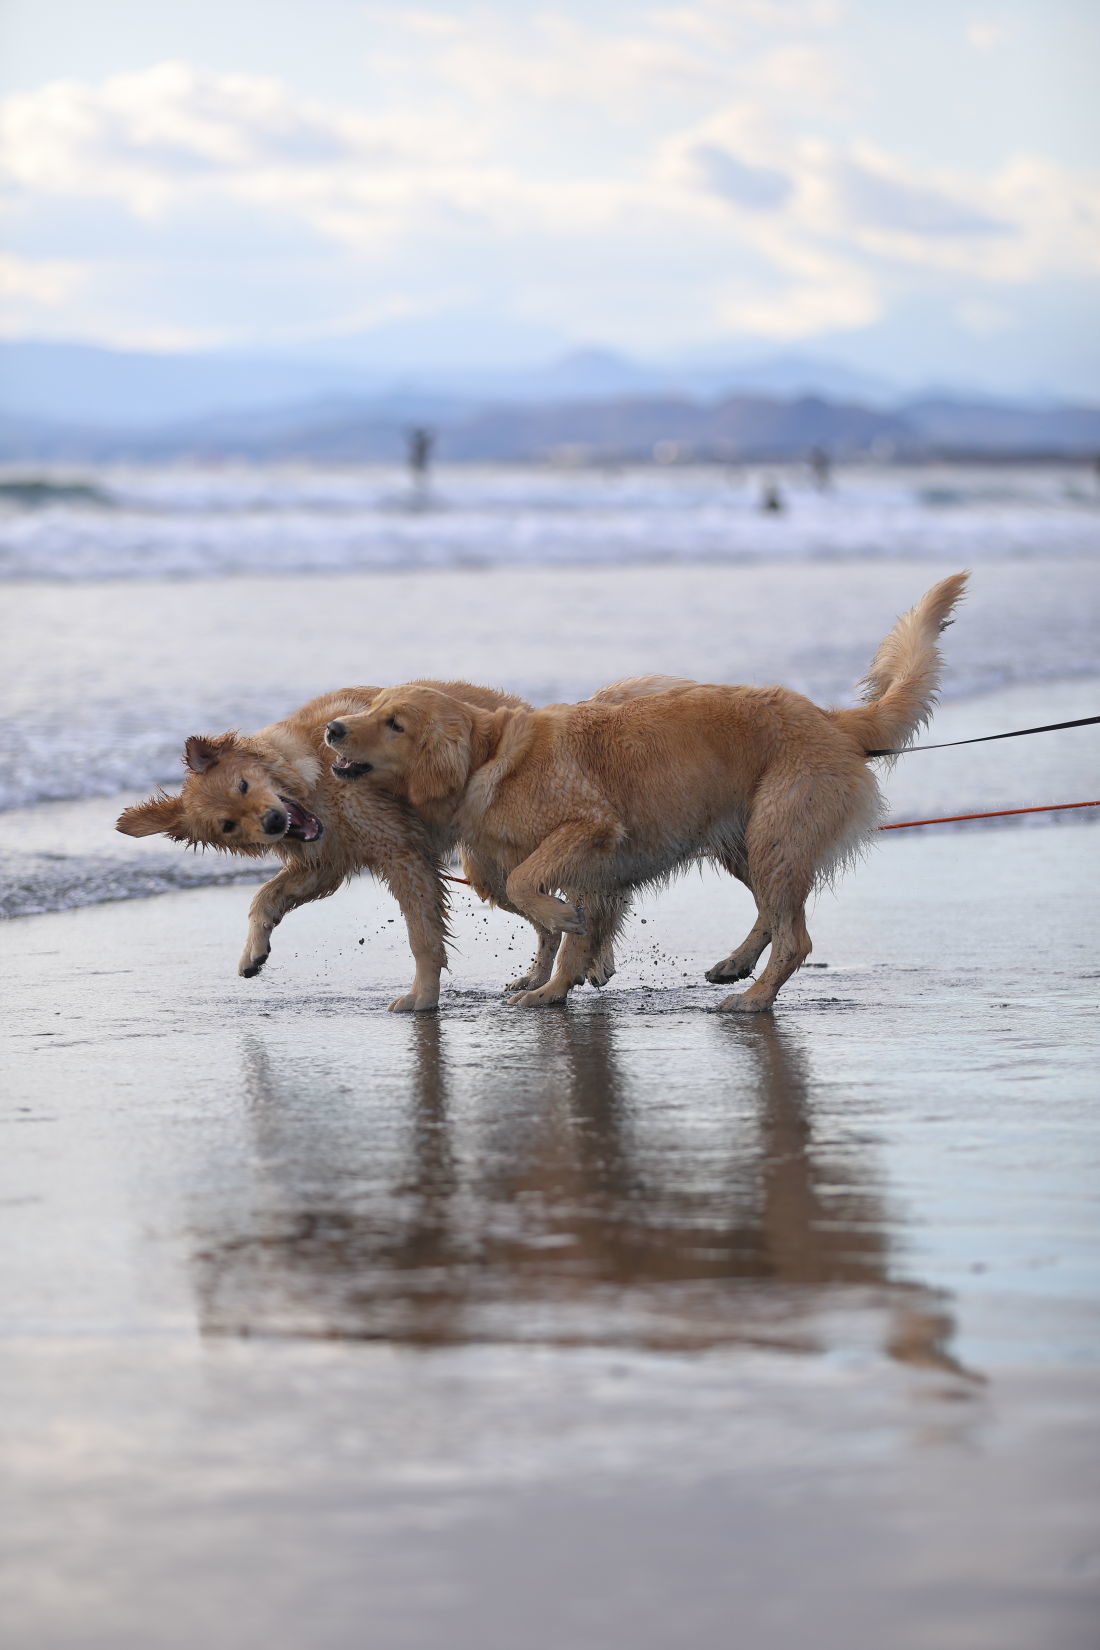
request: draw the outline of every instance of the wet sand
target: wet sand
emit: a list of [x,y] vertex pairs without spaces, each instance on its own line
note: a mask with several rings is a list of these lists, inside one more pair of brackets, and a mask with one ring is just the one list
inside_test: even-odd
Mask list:
[[12,1642],[40,1650],[284,1646],[483,1650],[709,1650],[714,1647],[940,1650],[1092,1650],[1100,1605],[1100,1313],[1096,829],[1077,824],[1045,829],[898,834],[816,908],[813,963],[786,988],[774,1017],[745,1022],[705,1012],[723,994],[700,976],[750,924],[747,895],[725,881],[694,877],[638,909],[612,986],[541,1014],[507,1009],[498,988],[528,960],[523,927],[458,895],[454,971],[438,1018],[391,1017],[384,1005],[411,973],[396,908],[368,882],[286,920],[260,980],[234,975],[250,890],[214,888],[15,921],[0,927],[7,1001],[0,1173],[5,1531],[0,1614]]

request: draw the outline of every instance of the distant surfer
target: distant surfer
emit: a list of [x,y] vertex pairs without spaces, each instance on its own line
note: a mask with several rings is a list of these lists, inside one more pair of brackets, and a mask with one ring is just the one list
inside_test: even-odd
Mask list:
[[427,492],[432,454],[435,441],[435,432],[428,427],[418,426],[407,431],[407,461],[414,490],[417,494],[422,496]]
[[808,456],[808,462],[817,490],[821,492],[829,491],[832,480],[832,462],[829,454],[823,447],[815,446],[811,450]]
[[785,502],[779,486],[774,482],[768,482],[764,484],[758,508],[765,513],[782,513],[785,508]]

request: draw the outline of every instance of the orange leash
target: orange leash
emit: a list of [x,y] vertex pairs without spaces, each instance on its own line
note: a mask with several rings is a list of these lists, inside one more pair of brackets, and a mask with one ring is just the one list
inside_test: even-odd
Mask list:
[[1016,815],[1068,810],[1087,807],[1100,806],[1100,800],[1078,802],[1070,804],[1053,804],[1034,807],[995,811],[893,823],[880,826],[879,830],[889,830],[909,828],[933,824]]
[[[971,820],[1068,810],[1090,807],[1100,807],[1100,799],[1093,801],[1085,801],[1068,804],[1052,804],[1034,807],[1003,810],[891,823],[877,827],[884,831]],[[469,879],[443,873],[446,880],[470,886]]]

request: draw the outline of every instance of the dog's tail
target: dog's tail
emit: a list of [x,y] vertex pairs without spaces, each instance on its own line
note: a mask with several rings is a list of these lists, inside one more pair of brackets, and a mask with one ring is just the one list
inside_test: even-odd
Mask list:
[[969,575],[963,571],[938,582],[896,624],[880,646],[862,683],[864,704],[856,708],[831,712],[833,719],[859,742],[865,751],[897,750],[904,747],[931,718],[938,691],[942,662],[937,643],[938,636],[951,621],[952,612],[962,596]]

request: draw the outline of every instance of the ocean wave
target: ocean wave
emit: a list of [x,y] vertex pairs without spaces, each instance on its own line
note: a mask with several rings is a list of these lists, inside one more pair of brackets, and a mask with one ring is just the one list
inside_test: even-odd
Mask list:
[[150,897],[196,887],[260,882],[278,869],[273,863],[259,867],[253,862],[180,854],[176,861],[160,860],[154,865],[144,866],[104,856],[57,854],[5,854],[0,857],[0,919],[37,915],[109,902]]
[[[534,470],[447,471],[428,494],[410,491],[397,472],[334,473],[272,469],[221,472],[193,469],[99,474],[84,480],[35,481],[46,489],[35,508],[0,507],[0,578],[71,581],[519,566],[607,565],[671,562],[792,562],[834,558],[954,557],[970,565],[996,556],[1093,555],[1100,551],[1100,494],[1075,472],[856,472],[828,493],[815,492],[801,477],[777,471],[731,478],[720,471],[558,472]],[[759,509],[766,478],[778,488],[785,508],[768,514]]]

